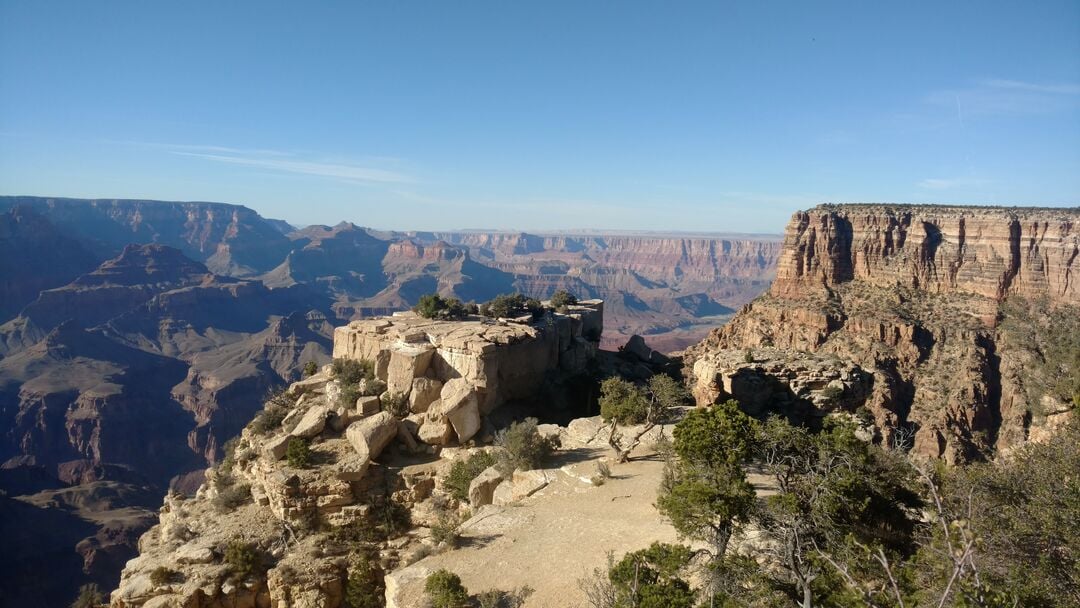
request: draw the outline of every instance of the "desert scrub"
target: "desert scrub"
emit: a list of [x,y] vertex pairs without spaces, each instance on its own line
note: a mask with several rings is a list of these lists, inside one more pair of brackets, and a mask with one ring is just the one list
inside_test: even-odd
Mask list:
[[304,364],[302,372],[305,378],[312,376],[316,374],[318,370],[318,364],[314,361],[309,361]]
[[260,573],[265,569],[262,556],[254,546],[237,539],[229,542],[226,546],[224,552],[224,563],[228,566],[230,579],[238,582]]
[[525,600],[534,593],[534,589],[526,585],[520,588],[509,591],[505,591],[494,589],[482,592],[477,597],[477,601],[479,608],[521,608],[524,604]]
[[539,468],[561,444],[557,436],[545,436],[540,434],[538,430],[538,421],[534,418],[527,418],[520,422],[512,423],[510,427],[499,431],[496,435],[495,442],[501,449],[498,456],[497,466],[504,475],[508,475],[515,470],[527,470]]
[[606,421],[614,420],[623,425],[639,424],[645,421],[649,411],[649,400],[643,391],[631,382],[615,377],[602,381],[600,390],[601,394],[599,401],[601,417]]
[[288,408],[268,402],[266,407],[256,415],[251,424],[252,431],[260,435],[266,435],[279,428],[288,412]]
[[469,455],[466,459],[454,461],[443,484],[452,497],[463,502],[468,500],[468,492],[471,482],[484,470],[496,464],[497,458],[490,452],[480,452]]
[[380,399],[381,409],[399,419],[403,419],[410,414],[408,398],[404,393],[388,392],[381,394]]
[[451,512],[443,511],[439,515],[436,521],[431,527],[432,538],[436,543],[440,545],[444,543],[451,547],[455,547],[460,539],[461,527],[468,517],[456,512]]
[[295,437],[289,440],[287,447],[286,456],[289,466],[296,468],[306,468],[311,463],[311,454],[308,441],[301,438]]
[[378,555],[374,552],[369,550],[363,552],[355,558],[349,569],[345,592],[345,608],[382,608],[384,604],[383,599],[385,592],[383,573],[378,564]]
[[231,512],[247,502],[251,496],[251,490],[249,484],[237,483],[230,477],[227,482],[220,487],[212,503],[219,512]]
[[164,566],[159,566],[150,573],[150,579],[152,584],[157,587],[163,586],[177,581],[181,578],[180,573]]
[[445,569],[440,569],[430,574],[425,581],[424,590],[433,608],[466,608],[469,604],[469,596],[468,592],[457,575]]
[[333,377],[344,385],[354,385],[365,379],[371,380],[375,378],[373,362],[366,360],[360,360],[344,358],[335,358],[332,363],[331,370]]

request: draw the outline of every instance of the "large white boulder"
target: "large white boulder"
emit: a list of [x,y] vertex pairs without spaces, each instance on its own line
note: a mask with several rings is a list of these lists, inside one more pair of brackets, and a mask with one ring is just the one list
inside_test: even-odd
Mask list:
[[481,472],[470,484],[468,494],[471,507],[474,509],[484,505],[492,504],[494,492],[499,485],[503,480],[501,474],[494,465]]
[[377,458],[386,446],[397,436],[398,428],[398,420],[388,412],[379,412],[379,413],[361,420],[350,425],[346,430],[346,438],[359,455],[371,459]]
[[320,405],[310,408],[304,415],[290,434],[295,437],[310,439],[322,432],[325,427],[330,408],[324,405]]
[[414,378],[424,376],[435,352],[435,348],[429,344],[398,344],[391,349],[386,378],[387,390],[396,393],[406,394],[410,392]]
[[470,439],[480,430],[481,422],[477,394],[474,386],[467,380],[463,378],[454,378],[445,383],[440,394],[441,407],[438,412],[448,420],[457,436],[459,443],[464,443]]
[[410,411],[413,413],[422,413],[426,412],[431,404],[440,398],[441,392],[443,385],[441,381],[424,377],[413,378],[412,386],[409,398],[410,402]]

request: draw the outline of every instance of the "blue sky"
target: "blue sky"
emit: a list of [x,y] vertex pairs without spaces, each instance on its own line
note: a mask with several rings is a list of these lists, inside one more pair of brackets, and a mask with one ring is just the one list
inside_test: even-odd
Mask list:
[[392,229],[506,228],[540,230],[567,228],[779,232],[792,211],[822,202],[866,201],[1034,205],[1080,205],[1080,1],[786,2],[395,1],[375,2],[68,2],[0,0],[0,193],[235,202],[298,224],[350,222]]

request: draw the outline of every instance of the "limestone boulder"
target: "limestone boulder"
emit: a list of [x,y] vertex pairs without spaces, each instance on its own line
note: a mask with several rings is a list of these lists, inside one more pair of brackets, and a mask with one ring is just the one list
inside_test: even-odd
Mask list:
[[445,417],[429,417],[424,418],[423,424],[419,427],[418,436],[421,441],[429,445],[444,446],[449,444],[452,440],[454,436],[454,429]]
[[415,378],[424,376],[435,352],[435,348],[429,344],[397,344],[391,349],[387,372],[387,390],[396,393],[406,394],[410,392]]
[[398,429],[398,420],[387,412],[381,412],[354,423],[346,429],[346,438],[359,455],[371,459],[376,458],[397,435]]
[[272,461],[277,461],[284,457],[287,451],[288,444],[292,437],[290,434],[283,434],[272,438],[266,441],[263,448],[265,456]]
[[496,467],[492,466],[481,472],[470,484],[468,494],[471,507],[474,509],[484,505],[492,504],[494,493],[496,489],[503,480],[502,476]]
[[358,398],[356,402],[356,408],[358,413],[361,417],[365,417],[373,415],[381,411],[381,403],[379,397],[377,396],[363,396]]
[[322,432],[326,425],[327,418],[330,412],[330,408],[324,405],[320,405],[311,408],[306,412],[295,427],[290,434],[295,437],[310,439],[316,436]]
[[440,398],[441,392],[443,385],[441,381],[424,377],[413,378],[411,391],[409,397],[410,407],[410,411],[414,413],[422,413],[426,412],[431,404]]
[[324,392],[326,386],[329,380],[329,375],[317,374],[308,378],[292,383],[288,389],[288,394],[295,397],[310,392]]
[[496,506],[504,506],[513,502],[513,483],[509,480],[503,480],[495,488],[492,495],[492,504]]
[[547,471],[540,469],[533,469],[535,470],[515,471],[512,476],[511,499],[516,501],[532,495],[546,487],[554,478],[553,474]]
[[473,437],[481,427],[481,419],[477,394],[473,385],[463,378],[454,378],[445,383],[440,394],[441,407],[438,411],[440,415],[444,416],[451,425],[460,443],[464,443]]

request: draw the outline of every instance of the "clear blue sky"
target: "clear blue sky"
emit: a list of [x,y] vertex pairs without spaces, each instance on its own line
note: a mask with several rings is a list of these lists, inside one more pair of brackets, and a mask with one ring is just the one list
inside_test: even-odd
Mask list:
[[691,2],[568,1],[198,2],[0,0],[0,193],[89,197],[127,197],[235,202],[298,224],[350,221],[380,228],[429,229],[476,227],[531,229],[590,228],[779,232],[792,211],[821,202],[867,201],[1050,205],[1080,205],[1080,1],[797,2]]

